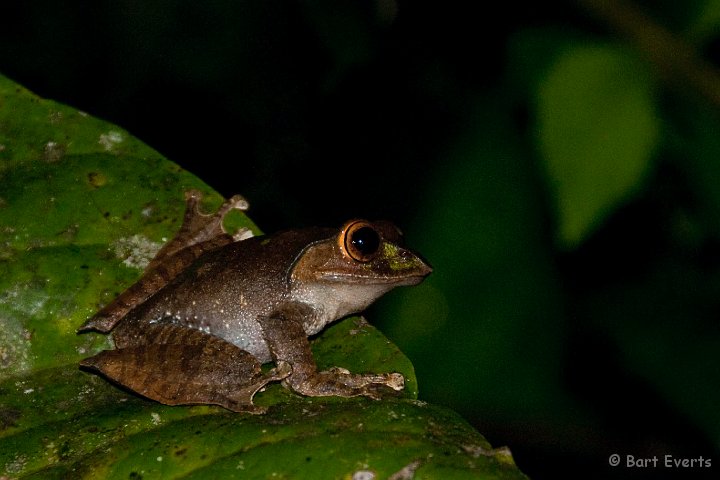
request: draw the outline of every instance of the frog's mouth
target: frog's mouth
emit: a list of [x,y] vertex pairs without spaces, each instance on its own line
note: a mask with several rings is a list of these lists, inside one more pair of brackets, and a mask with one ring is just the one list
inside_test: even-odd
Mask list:
[[432,268],[424,262],[420,261],[421,262],[412,268],[394,271],[391,269],[381,273],[371,270],[366,272],[358,271],[354,271],[346,273],[336,272],[328,272],[322,273],[319,277],[320,281],[349,284],[353,283],[367,285],[383,285],[410,286],[419,284],[432,272]]
[[395,286],[416,285],[432,272],[431,266],[418,255],[407,249],[386,242],[382,244],[382,251],[374,258],[358,260],[347,255],[339,255],[337,245],[325,243],[312,244],[296,261],[289,273],[294,281],[352,285],[383,286],[386,291]]

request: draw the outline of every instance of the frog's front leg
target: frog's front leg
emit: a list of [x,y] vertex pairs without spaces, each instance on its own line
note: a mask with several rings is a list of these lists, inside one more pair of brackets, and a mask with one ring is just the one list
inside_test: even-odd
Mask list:
[[335,367],[325,371],[318,371],[307,337],[302,325],[305,316],[312,313],[309,307],[299,304],[289,304],[278,310],[268,317],[260,319],[264,336],[276,365],[287,363],[291,366],[292,372],[282,383],[301,394],[309,396],[339,396],[344,397],[365,396],[377,399],[384,393],[402,390],[404,386],[404,377],[398,373],[370,374],[353,374],[343,368]]
[[259,362],[253,355],[221,339],[197,330],[173,324],[155,324],[147,327],[148,331],[139,337],[140,344],[124,345],[115,350],[106,350],[81,362],[81,366],[98,372],[117,383],[143,396],[168,405],[197,404],[216,404],[233,411],[255,413],[264,413],[266,409],[253,404],[252,400],[255,393],[267,384],[287,377],[291,371],[288,363],[278,363],[276,368],[264,375],[261,371]]

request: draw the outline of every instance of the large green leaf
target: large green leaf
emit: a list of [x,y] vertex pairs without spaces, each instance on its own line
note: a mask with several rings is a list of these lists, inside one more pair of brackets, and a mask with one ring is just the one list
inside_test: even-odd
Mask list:
[[[414,370],[407,358],[378,331],[359,318],[349,318],[329,328],[312,343],[320,367],[339,365],[355,371],[400,371],[407,377],[407,388],[401,397],[375,401],[364,399],[314,399],[299,397],[274,384],[257,396],[257,403],[271,407],[263,416],[236,414],[212,406],[170,407],[139,398],[77,368],[77,361],[109,346],[108,338],[97,334],[76,335],[75,329],[100,307],[138,278],[146,261],[178,227],[184,206],[182,191],[193,187],[206,193],[209,209],[222,199],[207,186],[119,128],[62,105],[42,100],[0,75],[0,307],[0,476],[14,478],[357,478],[453,478],[524,478],[505,449],[495,451],[478,433],[451,411],[418,402]],[[257,229],[248,219],[238,213],[233,224]]]
[[538,141],[546,171],[557,196],[559,219],[559,240],[564,247],[575,247],[599,226],[611,212],[637,190],[649,168],[651,157],[658,139],[659,123],[654,100],[654,86],[645,67],[638,58],[620,49],[609,46],[591,45],[568,47],[548,70],[537,91]]

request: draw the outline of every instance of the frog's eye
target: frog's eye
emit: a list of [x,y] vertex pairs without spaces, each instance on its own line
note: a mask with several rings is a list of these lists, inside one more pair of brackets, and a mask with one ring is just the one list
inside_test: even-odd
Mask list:
[[340,246],[344,254],[357,261],[362,262],[367,262],[373,259],[378,253],[381,241],[380,235],[370,223],[362,220],[356,220],[348,223],[343,229],[339,239]]

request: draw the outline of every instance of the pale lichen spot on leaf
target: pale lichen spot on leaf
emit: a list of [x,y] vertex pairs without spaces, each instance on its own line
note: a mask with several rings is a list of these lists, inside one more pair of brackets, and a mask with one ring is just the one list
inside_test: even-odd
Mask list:
[[475,458],[482,456],[495,458],[499,462],[504,464],[513,465],[514,461],[510,449],[507,447],[493,448],[489,449],[479,445],[462,445],[463,450]]
[[354,472],[352,476],[352,480],[373,480],[377,477],[376,476],[375,472],[368,470],[359,470]]
[[99,136],[98,142],[105,150],[109,152],[114,151],[117,146],[124,141],[124,137],[122,133],[118,131],[112,130],[110,132],[104,133]]
[[61,160],[65,153],[65,147],[62,145],[54,141],[48,141],[45,145],[43,151],[43,158],[45,162],[51,163],[55,163]]
[[50,297],[46,292],[42,290],[48,279],[36,280],[36,284],[27,283],[17,284],[6,290],[0,294],[0,306],[6,305],[15,311],[20,312],[26,317],[32,317],[40,313],[43,308]]
[[421,464],[421,460],[414,460],[414,461],[405,466],[401,469],[389,477],[389,480],[411,480],[414,478],[415,472]]
[[45,454],[47,463],[50,464],[57,463],[59,460],[58,449],[54,441],[47,439],[42,439],[46,442],[45,445]]
[[159,414],[155,412],[152,412],[150,413],[151,417],[151,421],[153,425],[159,425],[161,422],[161,418]]
[[20,473],[24,470],[28,460],[27,456],[24,454],[18,454],[14,459],[7,463],[5,467],[5,473],[14,475]]
[[78,402],[83,402],[86,398],[91,397],[95,394],[95,390],[91,384],[86,384],[79,390],[76,397]]
[[63,112],[59,111],[54,111],[50,112],[49,117],[50,123],[54,125],[60,123],[60,122],[63,118]]
[[162,245],[149,239],[142,235],[136,234],[130,237],[123,237],[115,241],[112,245],[114,249],[116,257],[122,259],[122,263],[126,266],[132,268],[144,269],[150,261],[160,249]]
[[352,329],[349,331],[350,335],[356,335],[360,333],[364,333],[364,330],[369,324],[366,319],[362,316],[360,314],[354,322],[356,328]]
[[0,331],[0,379],[6,376],[10,369],[14,375],[15,373],[28,371],[32,368],[31,341],[31,334],[22,324],[19,320],[9,315],[0,315],[0,323],[3,327]]

